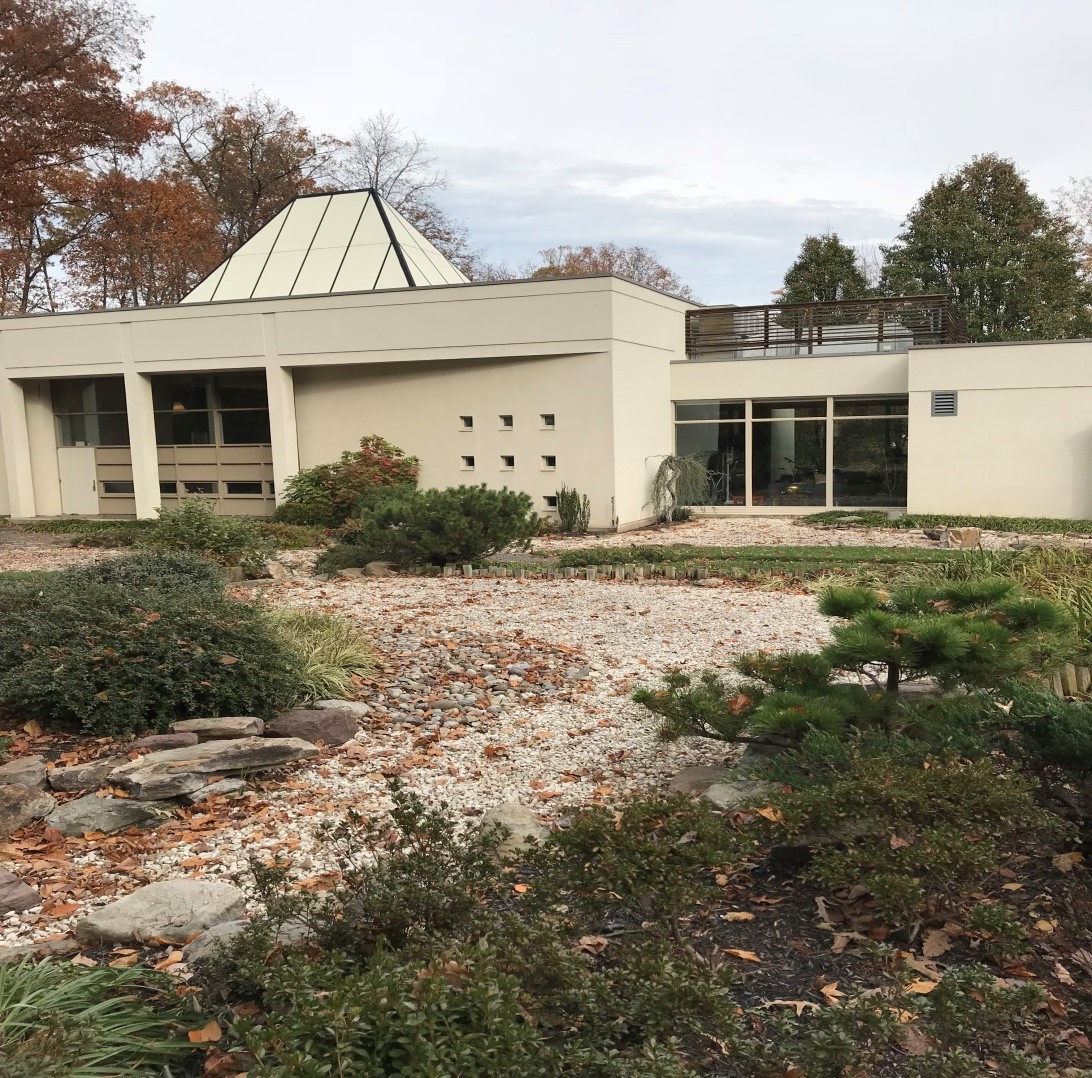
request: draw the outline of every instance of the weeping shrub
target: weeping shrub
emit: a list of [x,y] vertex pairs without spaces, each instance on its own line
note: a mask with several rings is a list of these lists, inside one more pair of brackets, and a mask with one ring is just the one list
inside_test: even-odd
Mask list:
[[270,608],[267,613],[274,631],[287,648],[299,657],[302,665],[301,689],[304,699],[343,699],[352,696],[355,687],[354,678],[365,676],[374,669],[374,654],[364,632],[351,621],[313,611],[288,608]]

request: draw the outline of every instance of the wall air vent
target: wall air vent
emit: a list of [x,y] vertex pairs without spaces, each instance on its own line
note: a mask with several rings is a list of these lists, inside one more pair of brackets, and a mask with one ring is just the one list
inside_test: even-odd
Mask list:
[[933,391],[931,397],[931,415],[937,417],[949,417],[957,415],[957,391]]

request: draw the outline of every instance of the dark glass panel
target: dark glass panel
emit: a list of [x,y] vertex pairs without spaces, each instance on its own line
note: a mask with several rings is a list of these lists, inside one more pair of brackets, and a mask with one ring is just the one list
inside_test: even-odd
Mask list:
[[94,379],[67,379],[54,381],[50,384],[54,414],[92,413],[110,411],[125,412],[126,406],[123,377],[109,377]]
[[129,444],[127,418],[124,414],[58,415],[58,445],[63,446],[125,446]]
[[229,495],[261,495],[263,492],[263,484],[259,481],[253,482],[231,481],[226,481],[226,493]]
[[908,398],[904,396],[893,396],[889,397],[861,398],[842,398],[834,400],[834,416],[906,416],[908,412]]
[[680,455],[696,455],[703,459],[710,472],[710,484],[703,498],[694,500],[694,504],[728,505],[743,504],[745,495],[745,424],[738,422],[724,423],[685,423],[676,425],[676,452]]
[[225,411],[220,413],[221,431],[223,444],[271,444],[270,424],[268,412],[263,410],[233,412]]
[[754,505],[824,505],[826,496],[826,423],[822,421],[755,424],[752,429],[752,494]]
[[153,408],[157,411],[173,411],[178,404],[185,410],[204,410],[208,408],[208,398],[207,393],[208,379],[204,376],[175,376],[160,375],[152,377]]
[[133,481],[103,481],[101,484],[101,493],[105,495],[130,494],[134,494],[134,485]]
[[210,413],[198,411],[156,413],[155,419],[157,445],[211,445],[210,426]]
[[742,420],[745,415],[745,403],[741,401],[734,401],[677,402],[675,406],[676,413],[675,417],[677,421],[712,420]]
[[766,400],[764,401],[754,401],[752,407],[752,418],[757,419],[786,419],[817,418],[826,417],[826,400]]
[[185,494],[203,494],[214,495],[218,494],[218,490],[219,484],[215,481],[185,481],[182,485]]
[[907,432],[908,422],[906,418],[876,418],[855,420],[837,420],[834,425],[834,505],[863,507],[870,506],[901,507],[906,505],[907,481]]
[[177,496],[177,484],[173,481],[161,481],[159,485],[161,495]]
[[264,373],[254,373],[248,372],[226,375],[217,375],[214,380],[220,407],[225,409],[244,408],[268,409],[267,389]]

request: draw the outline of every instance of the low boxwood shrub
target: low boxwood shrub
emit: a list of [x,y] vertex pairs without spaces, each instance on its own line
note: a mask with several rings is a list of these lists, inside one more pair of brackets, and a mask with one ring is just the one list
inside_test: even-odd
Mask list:
[[275,544],[263,534],[257,522],[249,518],[219,515],[213,505],[201,498],[187,498],[175,509],[159,509],[155,526],[141,533],[137,541],[137,547],[160,551],[178,551],[195,553],[225,567],[238,567],[258,573],[275,549]]
[[346,534],[347,544],[370,550],[374,559],[390,561],[402,566],[475,562],[511,547],[528,549],[539,528],[530,495],[506,489],[492,489],[484,485],[422,490],[404,488],[375,494],[361,510],[358,517]]
[[344,452],[336,462],[302,470],[287,481],[282,501],[274,513],[275,520],[298,525],[315,525],[332,528],[343,524],[361,500],[374,490],[392,486],[416,486],[419,470],[419,461],[379,436],[363,436],[358,450]]
[[302,681],[302,664],[269,623],[263,610],[231,599],[213,590],[207,568],[202,565],[189,589],[181,576],[169,578],[163,587],[148,587],[149,574],[132,563],[112,571],[108,565],[99,571],[115,579],[97,580],[85,569],[66,570],[38,583],[0,581],[0,602],[6,614],[0,621],[0,702],[35,720],[75,724],[87,733],[116,734],[163,728],[176,719],[223,714],[250,714],[267,717],[298,700]]

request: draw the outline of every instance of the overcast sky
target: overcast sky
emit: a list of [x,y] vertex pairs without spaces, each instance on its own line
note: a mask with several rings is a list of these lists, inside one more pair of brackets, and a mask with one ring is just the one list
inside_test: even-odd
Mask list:
[[1037,192],[1047,197],[1070,176],[1091,175],[1092,0],[553,0],[531,3],[508,0],[135,0],[152,19],[142,81],[164,79],[241,96],[256,88],[290,106],[315,130],[343,136],[363,117],[385,109],[428,140],[452,182],[441,200],[491,258],[518,263],[544,246],[612,241],[650,246],[708,302],[767,303],[805,234],[832,229],[850,244],[886,242],[911,206],[941,172],[958,167],[976,153],[995,151],[1015,159]]

